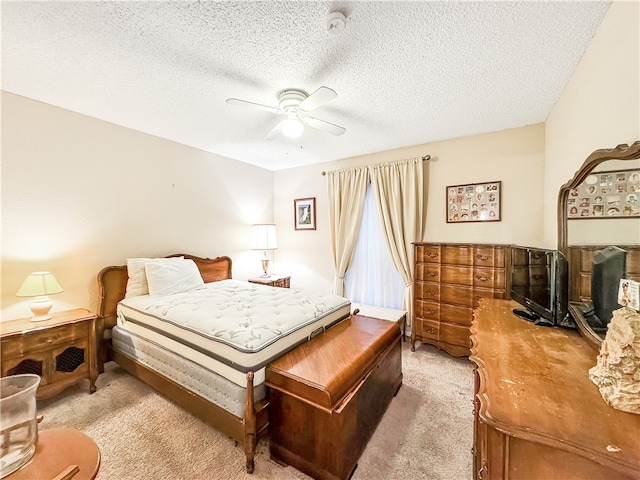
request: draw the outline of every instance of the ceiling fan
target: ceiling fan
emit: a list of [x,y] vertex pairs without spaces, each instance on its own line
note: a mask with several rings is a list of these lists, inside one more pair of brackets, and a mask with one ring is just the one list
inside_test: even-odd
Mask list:
[[246,106],[262,110],[279,115],[283,115],[287,117],[281,121],[264,137],[268,140],[275,139],[280,133],[290,138],[297,138],[301,136],[305,126],[311,127],[336,136],[341,135],[347,130],[342,127],[311,116],[309,112],[337,97],[337,93],[330,88],[322,86],[310,95],[302,89],[289,88],[278,92],[278,106],[274,107],[251,102],[234,98],[230,98],[225,101],[231,105]]

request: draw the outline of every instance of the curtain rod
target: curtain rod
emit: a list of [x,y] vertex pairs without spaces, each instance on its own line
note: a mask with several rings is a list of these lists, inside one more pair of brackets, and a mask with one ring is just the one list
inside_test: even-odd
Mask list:
[[[422,161],[427,161],[431,159],[431,156],[429,155],[424,155],[426,156],[422,156]],[[326,171],[322,171],[321,174],[323,176],[324,176],[328,173]]]

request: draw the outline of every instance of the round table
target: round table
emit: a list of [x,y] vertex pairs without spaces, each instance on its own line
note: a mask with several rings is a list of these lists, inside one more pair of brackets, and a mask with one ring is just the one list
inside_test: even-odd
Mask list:
[[[38,436],[35,453],[27,464],[4,478],[8,480],[59,479],[92,480],[96,477],[100,464],[100,452],[95,442],[81,431],[70,428],[58,428],[49,430],[42,430],[38,432]],[[77,465],[77,472],[73,473],[75,469]]]

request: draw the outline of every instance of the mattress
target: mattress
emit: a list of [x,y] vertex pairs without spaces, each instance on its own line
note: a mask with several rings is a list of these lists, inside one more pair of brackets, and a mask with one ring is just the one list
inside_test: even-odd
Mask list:
[[204,288],[166,296],[155,296],[145,295],[123,299],[117,306],[117,326],[192,361],[225,377],[240,386],[246,386],[246,372],[254,371],[254,384],[258,385],[264,381],[264,368],[269,362],[350,315],[350,302],[341,296],[295,289],[278,288],[229,279],[206,284]]
[[[239,417],[244,418],[246,395],[246,388],[238,385],[208,369],[161,347],[155,344],[123,330],[116,326],[112,332],[112,344],[117,350],[193,392]],[[260,400],[266,396],[266,385],[260,384],[254,390],[254,403]]]

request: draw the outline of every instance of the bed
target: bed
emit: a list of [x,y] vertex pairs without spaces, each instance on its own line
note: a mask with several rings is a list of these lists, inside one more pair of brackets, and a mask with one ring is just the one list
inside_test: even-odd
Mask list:
[[[105,340],[99,349],[101,369],[107,360],[112,360],[171,400],[244,446],[247,473],[253,473],[255,449],[259,437],[268,427],[268,392],[264,384],[265,369],[269,363],[349,316],[350,305],[347,299],[333,295],[273,287],[234,280],[231,273],[232,260],[225,256],[210,259],[178,253],[162,259],[127,259],[127,265],[106,267],[97,275],[100,292],[99,304],[98,335]],[[184,267],[190,271],[184,276],[174,273]]]

